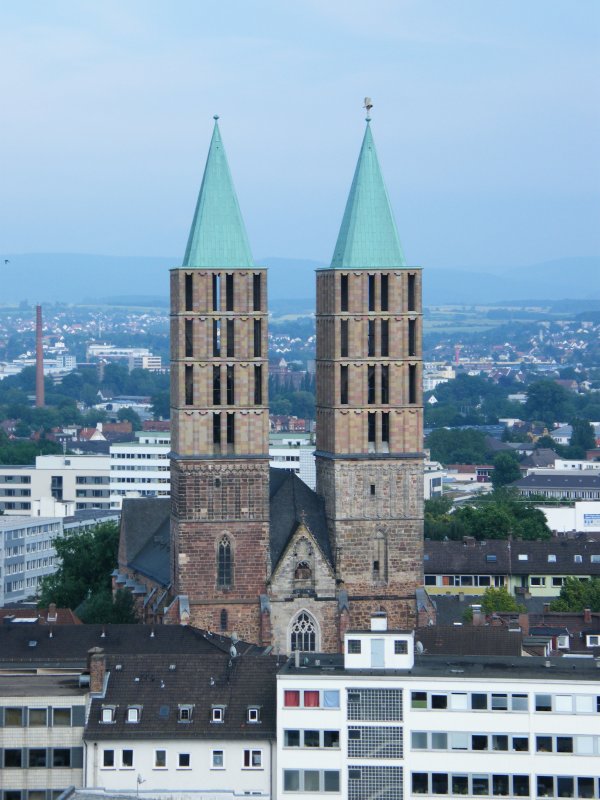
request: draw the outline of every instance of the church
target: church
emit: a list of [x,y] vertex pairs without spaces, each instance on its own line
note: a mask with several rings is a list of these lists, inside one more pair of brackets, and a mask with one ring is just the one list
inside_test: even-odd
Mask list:
[[275,652],[308,651],[339,652],[347,628],[367,628],[372,613],[385,611],[391,628],[407,628],[416,625],[418,597],[423,594],[423,446],[421,269],[406,265],[368,120],[331,263],[316,272],[316,492],[292,472],[269,469],[268,326],[268,272],[254,262],[223,145],[217,117],[182,265],[171,270],[171,499],[145,498],[124,500],[118,568],[113,575],[114,588],[125,586],[135,593],[143,621],[184,624],[272,647]]

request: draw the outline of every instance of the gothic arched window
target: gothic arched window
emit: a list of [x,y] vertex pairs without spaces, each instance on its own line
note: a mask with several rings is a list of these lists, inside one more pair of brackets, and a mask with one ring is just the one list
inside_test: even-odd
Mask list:
[[310,580],[312,577],[312,571],[310,565],[307,561],[302,561],[297,564],[294,574],[294,578],[297,580]]
[[303,611],[298,614],[291,627],[291,640],[290,651],[316,651],[317,628],[315,620],[307,612]]
[[221,540],[218,546],[217,561],[217,585],[220,587],[230,587],[232,584],[232,578],[233,558],[230,540],[225,535]]

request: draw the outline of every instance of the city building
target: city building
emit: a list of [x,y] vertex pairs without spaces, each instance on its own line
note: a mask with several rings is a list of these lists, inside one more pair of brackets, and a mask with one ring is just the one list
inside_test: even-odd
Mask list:
[[110,508],[120,510],[124,497],[170,496],[170,465],[169,461],[170,443],[170,434],[165,432],[141,431],[135,434],[136,441],[115,443],[110,446]]
[[592,658],[549,658],[510,656],[456,656],[428,654],[412,630],[388,630],[386,618],[374,617],[370,631],[345,631],[343,655],[299,653],[277,675],[277,796],[281,798],[309,794],[321,797],[341,796],[353,800],[472,796],[521,798],[600,797],[598,762],[600,751],[598,724],[600,697],[597,662]]
[[600,541],[561,538],[546,541],[504,540],[478,541],[466,536],[465,541],[425,541],[424,564],[424,581],[427,592],[432,596],[442,594],[482,595],[487,588],[506,588],[510,593],[544,597],[558,596],[566,578],[571,575],[583,579],[600,576]]
[[0,509],[7,515],[28,515],[34,513],[35,503],[51,497],[58,502],[73,502],[77,511],[110,509],[110,457],[100,455],[42,455],[36,457],[35,465],[0,465]]
[[316,487],[315,448],[311,434],[269,433],[269,466],[273,469],[281,469],[293,471],[296,475],[314,491]]
[[273,656],[239,655],[234,644],[230,651],[217,651],[195,659],[179,654],[147,655],[142,662],[136,655],[98,656],[98,690],[93,693],[85,734],[86,786],[116,792],[127,792],[160,790],[204,792],[227,800],[246,795],[270,799],[275,745],[275,675],[280,663]]
[[134,355],[129,357],[129,367],[130,371],[133,369],[141,369],[159,372],[163,370],[161,356],[158,356],[150,354],[146,354],[142,355]]
[[531,473],[512,484],[522,496],[537,498],[543,498],[565,500],[600,500],[600,475],[593,471],[579,472],[570,470],[561,472],[554,470],[549,470],[542,473]]
[[53,574],[56,570],[54,540],[67,532],[87,529],[102,522],[111,521],[118,522],[119,513],[101,512],[79,512],[78,516],[70,517],[23,516],[0,515],[0,607],[34,598],[43,577]]
[[549,528],[556,533],[571,533],[596,534],[600,533],[600,501],[576,501],[572,505],[564,506],[539,506],[540,510],[545,514]]

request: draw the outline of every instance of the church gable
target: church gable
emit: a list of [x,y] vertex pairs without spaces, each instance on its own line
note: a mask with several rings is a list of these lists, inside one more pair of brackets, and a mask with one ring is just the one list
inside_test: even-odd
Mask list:
[[297,525],[273,572],[270,583],[270,593],[273,599],[312,597],[332,597],[335,593],[335,572],[306,523],[302,522]]

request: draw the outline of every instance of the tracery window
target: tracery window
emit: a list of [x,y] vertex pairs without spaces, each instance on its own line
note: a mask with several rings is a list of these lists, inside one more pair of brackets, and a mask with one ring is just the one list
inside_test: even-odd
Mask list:
[[302,651],[316,651],[317,628],[315,620],[307,612],[303,611],[297,615],[291,629],[291,644],[290,648],[292,652],[297,650]]
[[228,537],[224,536],[221,540],[218,547],[217,562],[217,583],[219,587],[230,587],[232,584],[232,577],[233,559],[231,545]]
[[294,578],[297,580],[310,580],[312,576],[312,571],[310,565],[307,561],[300,561],[296,567],[294,574]]

